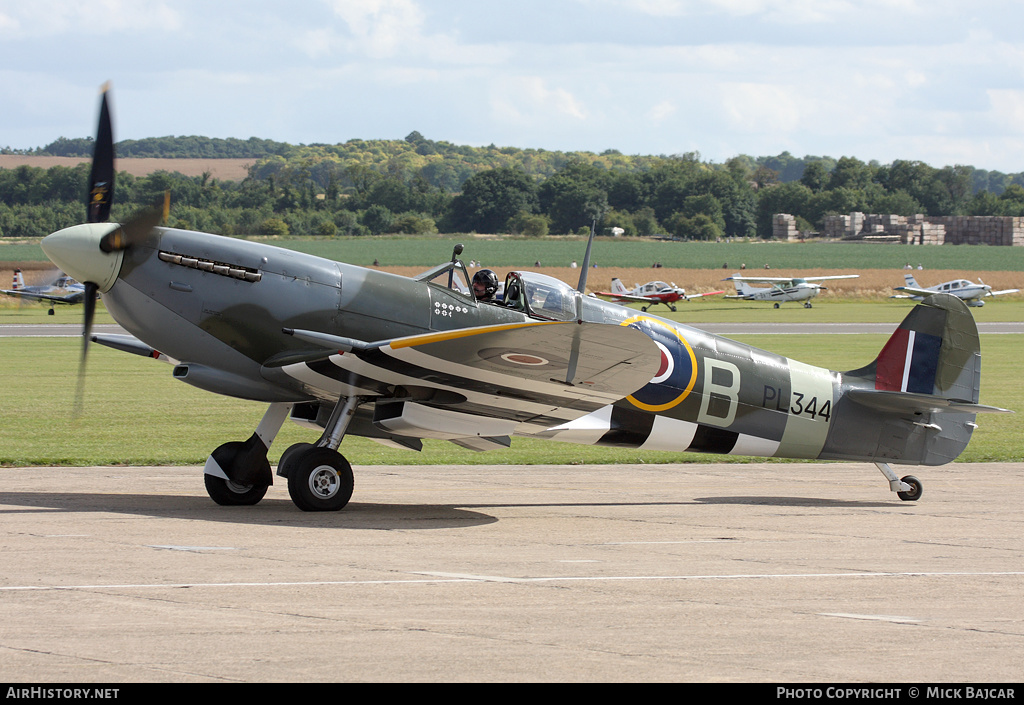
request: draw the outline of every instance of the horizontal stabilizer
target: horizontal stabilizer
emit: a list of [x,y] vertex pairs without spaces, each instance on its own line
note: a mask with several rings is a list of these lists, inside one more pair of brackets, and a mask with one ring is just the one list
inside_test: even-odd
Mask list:
[[967,400],[948,399],[928,394],[867,389],[852,389],[847,393],[850,399],[866,407],[880,411],[909,412],[925,414],[943,412],[992,413],[1015,413],[1011,410],[974,403]]

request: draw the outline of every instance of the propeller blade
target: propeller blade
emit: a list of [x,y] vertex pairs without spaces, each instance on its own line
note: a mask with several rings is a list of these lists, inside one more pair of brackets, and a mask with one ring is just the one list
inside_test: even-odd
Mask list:
[[108,102],[109,83],[103,89],[99,120],[89,183],[87,222],[94,223],[108,221],[113,196],[115,175],[114,162],[114,148],[111,117]]
[[114,252],[128,249],[131,245],[141,243],[148,235],[164,218],[164,202],[144,209],[135,214],[132,219],[124,223],[117,229],[104,236],[100,241],[100,249],[104,252]]
[[84,387],[87,356],[96,308],[96,304],[98,292],[98,284],[91,282],[84,282],[85,294],[83,302],[84,317],[83,328],[83,341],[80,359],[74,407],[74,414],[77,418],[81,413],[83,406]]

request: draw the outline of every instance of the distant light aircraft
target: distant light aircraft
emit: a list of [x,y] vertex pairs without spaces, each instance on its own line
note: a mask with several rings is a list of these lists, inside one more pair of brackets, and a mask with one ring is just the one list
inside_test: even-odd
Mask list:
[[663,281],[654,281],[641,285],[637,285],[631,290],[627,289],[619,278],[612,278],[610,292],[596,292],[596,296],[609,299],[617,303],[644,303],[640,310],[645,312],[652,306],[660,303],[666,305],[673,311],[677,310],[675,303],[681,300],[687,301],[704,296],[724,293],[724,291],[717,291],[700,294],[687,294],[685,289],[677,287],[674,283],[670,284]]
[[[214,393],[262,402],[268,408],[249,440],[228,442],[213,450],[203,467],[207,493],[219,505],[252,505],[262,500],[274,478],[267,452],[287,417],[320,433],[315,443],[298,443],[285,450],[276,469],[296,506],[305,511],[336,511],[347,505],[355,486],[350,463],[337,449],[349,433],[419,451],[423,439],[443,439],[474,450],[508,447],[512,435],[614,447],[875,463],[901,500],[918,500],[923,486],[915,476],[898,477],[889,464],[938,465],[953,461],[969,443],[978,413],[1007,411],[979,404],[980,342],[975,322],[961,299],[937,293],[912,309],[872,363],[843,373],[815,367],[672,321],[584,295],[593,239],[588,243],[577,288],[536,272],[509,271],[503,302],[484,302],[467,293],[469,278],[457,245],[451,257],[413,279],[246,240],[160,226],[161,209],[148,209],[121,224],[107,222],[113,189],[113,142],[105,90],[95,148],[87,222],[47,235],[41,246],[48,257],[86,285],[80,386],[90,342],[170,362],[176,379]],[[130,337],[91,334],[97,293]],[[828,482],[827,474],[808,481]]]
[[1017,293],[1019,289],[992,291],[992,286],[984,284],[980,278],[976,284],[964,279],[953,280],[930,287],[925,288],[918,284],[913,274],[905,273],[906,286],[896,287],[895,290],[907,292],[907,295],[894,295],[889,298],[903,298],[921,302],[925,297],[940,293],[945,293],[953,295],[965,301],[968,306],[975,307],[984,306],[983,297]]
[[51,284],[26,286],[21,268],[14,270],[12,289],[0,291],[4,294],[30,300],[49,301],[50,307],[47,315],[54,315],[54,304],[82,304],[85,298],[85,286],[67,275],[61,274]]
[[[782,302],[793,302],[804,301],[804,308],[812,308],[810,300],[817,296],[820,291],[827,288],[815,283],[819,281],[858,278],[857,274],[808,277],[752,277],[736,274],[723,280],[735,282],[737,295],[728,295],[724,298],[730,298],[757,301],[774,301],[774,308],[779,308]],[[749,286],[748,282],[771,284],[770,287],[761,288]]]

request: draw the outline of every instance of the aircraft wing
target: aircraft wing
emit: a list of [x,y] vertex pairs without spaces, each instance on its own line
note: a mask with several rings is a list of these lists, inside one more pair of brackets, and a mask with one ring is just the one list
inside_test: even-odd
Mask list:
[[724,290],[715,291],[702,293],[692,294],[686,294],[684,298],[688,299],[699,298],[705,296],[724,294]]
[[1007,294],[1016,293],[1020,291],[1019,289],[1010,289],[1008,290],[992,291],[988,294],[992,296]]
[[72,304],[82,303],[84,296],[84,292],[72,292],[61,296],[44,294],[19,290],[0,290],[1,293],[26,299],[50,301],[55,303]]
[[641,303],[655,300],[651,297],[640,296],[629,294],[617,294],[610,292],[597,292],[595,296],[611,299],[615,301],[624,301]]
[[448,410],[475,414],[481,423],[488,418],[523,420],[540,417],[566,421],[618,401],[646,385],[656,374],[661,362],[661,351],[648,336],[630,326],[569,322],[534,322],[463,329],[368,343],[304,331],[292,331],[296,337],[332,348],[317,355],[312,352],[265,364],[266,369],[277,367],[288,376],[332,395],[345,385],[364,390],[405,389],[412,397],[434,399]]
[[903,291],[913,296],[930,296],[941,292],[933,290],[914,287],[906,286],[894,287],[894,291]]
[[801,277],[806,281],[820,281],[831,280],[846,279],[859,278],[859,275],[855,274],[851,274],[849,275],[833,275],[823,276]]
[[537,322],[466,329],[399,339],[379,348],[379,352],[393,358],[421,366],[423,377],[455,385],[467,380],[476,380],[509,386],[520,385],[522,392],[529,394],[530,382],[545,388],[544,393],[569,399],[598,396],[617,400],[641,388],[654,377],[661,362],[661,353],[653,341],[640,331],[629,327],[572,322]]
[[724,279],[723,281],[742,281],[758,283],[789,283],[793,281],[793,277],[758,277],[736,276],[731,276]]

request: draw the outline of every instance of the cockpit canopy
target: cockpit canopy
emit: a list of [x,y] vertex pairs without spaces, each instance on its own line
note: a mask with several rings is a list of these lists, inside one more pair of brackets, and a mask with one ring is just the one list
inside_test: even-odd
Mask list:
[[504,305],[522,311],[531,316],[549,320],[564,321],[573,319],[576,315],[576,291],[566,284],[555,278],[542,274],[526,272],[509,272],[506,278],[504,290]]

